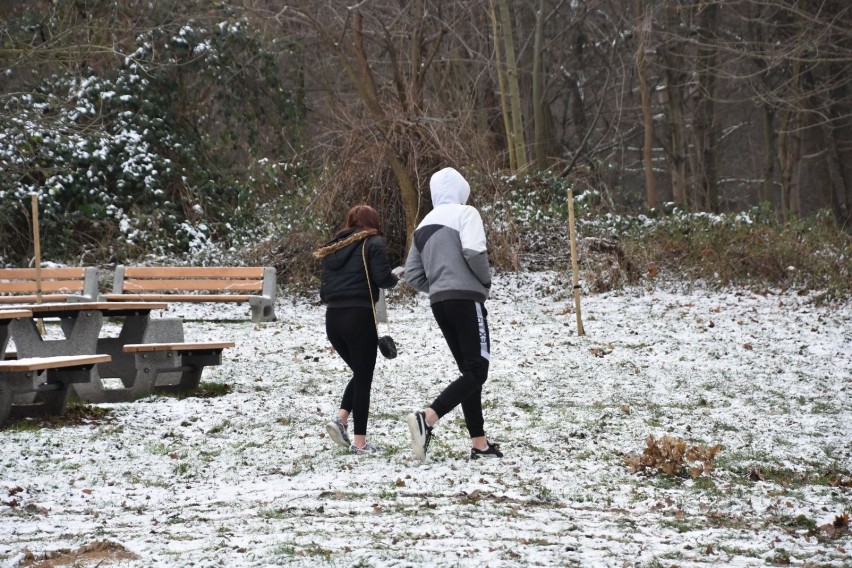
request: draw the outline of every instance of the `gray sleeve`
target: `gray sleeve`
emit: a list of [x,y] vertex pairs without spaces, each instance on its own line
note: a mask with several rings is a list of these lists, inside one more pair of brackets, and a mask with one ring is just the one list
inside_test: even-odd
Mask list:
[[463,254],[466,261],[471,270],[483,286],[489,288],[491,284],[491,274],[486,251],[475,251],[464,248]]
[[420,253],[417,248],[412,244],[406,261],[404,277],[406,283],[416,290],[428,294],[429,290],[429,284],[425,272]]

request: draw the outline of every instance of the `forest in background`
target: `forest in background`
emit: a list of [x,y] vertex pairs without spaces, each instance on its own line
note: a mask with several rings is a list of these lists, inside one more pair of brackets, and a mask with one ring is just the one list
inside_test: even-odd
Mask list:
[[[352,0],[261,1],[0,0],[0,265],[15,266],[31,263],[30,194],[38,194],[44,253],[50,260],[75,264],[117,263],[149,256],[216,262],[227,256],[277,266],[282,277],[311,271],[307,253],[337,225],[348,205],[367,201],[380,211],[392,256],[402,258],[410,233],[429,208],[428,178],[439,167],[454,165],[473,181],[472,203],[482,209],[494,243],[492,261],[499,267],[517,270],[540,258],[551,265],[565,255],[566,190],[577,196],[582,233],[590,237],[584,251],[610,252],[623,275],[656,270],[654,258],[637,267],[649,238],[615,246],[605,238],[623,236],[649,218],[676,218],[664,231],[679,238],[721,214],[731,228],[673,252],[672,239],[666,240],[659,257],[712,261],[714,246],[767,243],[755,252],[771,277],[787,278],[788,258],[776,249],[799,246],[805,232],[827,235],[835,276],[847,277],[852,195],[852,9],[846,0],[586,0]],[[815,256],[808,247],[798,250],[800,257]]]

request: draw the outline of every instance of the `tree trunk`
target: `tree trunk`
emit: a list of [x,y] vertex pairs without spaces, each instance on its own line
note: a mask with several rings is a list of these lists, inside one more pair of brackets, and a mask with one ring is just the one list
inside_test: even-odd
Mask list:
[[532,95],[534,126],[534,142],[533,149],[536,168],[543,171],[547,166],[547,128],[545,124],[544,94],[543,45],[544,10],[544,0],[540,0],[536,17],[534,48]]
[[654,136],[650,94],[648,86],[645,53],[651,24],[650,11],[646,13],[642,5],[642,0],[636,0],[637,18],[640,18],[637,28],[637,36],[638,40],[636,56],[636,64],[640,90],[644,129],[643,144],[643,158],[647,207],[654,209],[657,205],[657,199],[653,168],[653,144]]
[[509,169],[515,172],[518,168],[518,160],[515,151],[512,134],[512,122],[510,117],[511,113],[507,99],[507,83],[503,68],[503,62],[501,58],[499,25],[493,1],[490,5],[490,11],[492,22],[492,33],[494,41],[494,53],[497,75],[502,117],[506,139],[506,144],[509,160]]
[[518,171],[524,171],[527,165],[524,130],[518,70],[515,54],[511,16],[507,0],[498,0],[498,5],[500,9],[500,19],[506,59],[507,73],[507,81],[509,90],[512,128],[509,142],[514,144]]
[[775,145],[774,122],[774,110],[767,104],[763,104],[764,124],[764,142],[765,146],[764,157],[763,180],[761,195],[761,201],[772,206],[773,202],[773,184],[775,157],[774,150]]
[[716,67],[718,56],[716,48],[712,44],[717,33],[719,6],[714,1],[703,6],[699,15],[699,31],[700,45],[697,51],[696,71],[698,79],[698,99],[695,112],[694,129],[696,162],[697,192],[706,211],[718,212],[719,208],[718,198],[717,159],[719,138],[715,102],[716,104],[718,79]]
[[657,48],[663,60],[663,78],[666,89],[667,119],[668,117],[670,143],[669,152],[671,163],[670,167],[672,200],[685,210],[688,206],[686,182],[687,138],[683,107],[683,93],[684,73],[683,58],[677,53],[682,49],[682,45],[672,44],[678,36],[677,25],[675,21],[676,14],[670,4],[666,2],[664,18],[666,32],[670,40]]
[[[784,110],[779,127],[777,152],[780,169],[780,201],[782,218],[786,218],[794,212],[793,201],[793,175],[795,167],[800,157],[800,131],[802,111],[798,108]],[[795,60],[793,66],[791,81],[797,94],[799,91],[801,66],[799,60]]]

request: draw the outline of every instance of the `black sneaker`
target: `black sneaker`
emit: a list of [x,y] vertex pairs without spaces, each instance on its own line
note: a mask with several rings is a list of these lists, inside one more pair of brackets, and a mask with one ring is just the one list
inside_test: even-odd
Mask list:
[[470,459],[474,460],[482,458],[502,458],[503,454],[500,450],[499,444],[489,442],[486,450],[480,450],[475,448],[471,448]]
[[424,411],[418,411],[408,415],[406,419],[411,435],[411,443],[414,454],[421,462],[425,461],[427,449],[433,436],[431,427],[427,426],[425,415]]

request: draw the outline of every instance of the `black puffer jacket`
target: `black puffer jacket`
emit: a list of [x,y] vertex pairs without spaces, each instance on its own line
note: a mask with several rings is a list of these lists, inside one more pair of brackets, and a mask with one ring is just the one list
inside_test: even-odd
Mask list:
[[371,290],[368,288],[362,251],[366,256],[370,275],[373,304],[378,300],[379,288],[393,288],[399,280],[392,273],[383,239],[378,235],[378,231],[372,230],[351,229],[339,235],[315,252],[314,256],[321,259],[323,270],[320,291],[320,299],[330,307],[370,307]]

